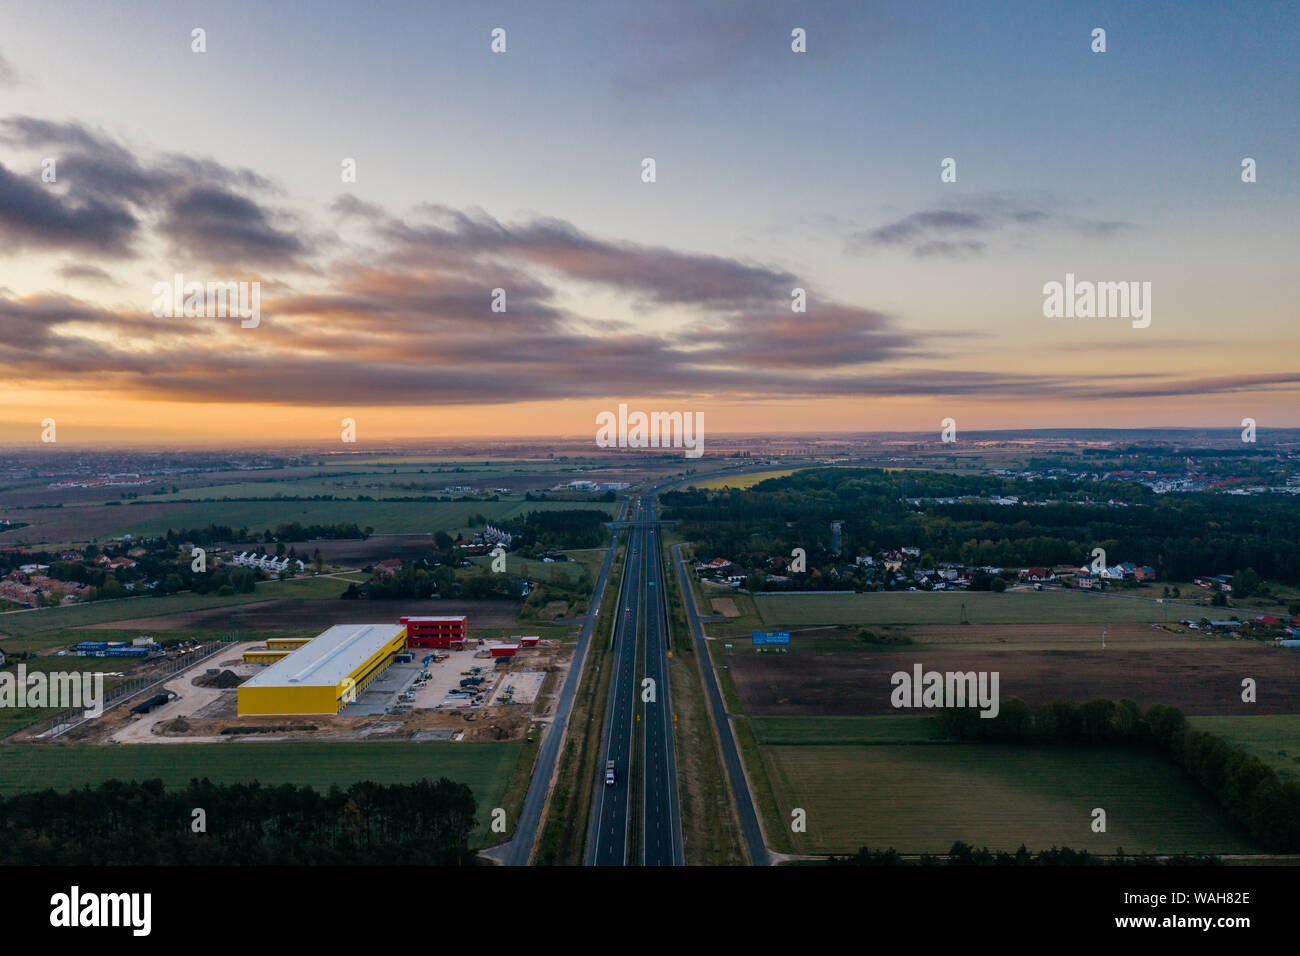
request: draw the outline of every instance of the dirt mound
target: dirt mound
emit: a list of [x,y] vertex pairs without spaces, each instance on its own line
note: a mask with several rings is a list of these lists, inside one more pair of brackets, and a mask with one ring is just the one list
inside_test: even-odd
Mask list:
[[212,674],[206,673],[195,678],[192,683],[196,686],[209,688],[226,689],[234,688],[240,685],[246,678],[242,677],[227,669],[222,671],[218,674]]

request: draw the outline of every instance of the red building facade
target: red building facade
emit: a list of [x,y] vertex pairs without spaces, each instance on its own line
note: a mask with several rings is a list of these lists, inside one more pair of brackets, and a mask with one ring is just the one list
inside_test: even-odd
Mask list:
[[400,618],[400,622],[407,628],[406,648],[424,648],[447,649],[455,647],[463,647],[468,638],[468,616],[413,616]]

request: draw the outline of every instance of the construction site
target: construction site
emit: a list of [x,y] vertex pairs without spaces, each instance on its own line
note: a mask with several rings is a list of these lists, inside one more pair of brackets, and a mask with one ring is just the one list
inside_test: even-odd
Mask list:
[[468,636],[468,624],[450,631],[447,640],[409,640],[415,625],[440,619],[403,618],[400,624],[336,625],[314,638],[236,642],[161,683],[59,736],[63,743],[141,743],[314,740],[355,741],[513,740],[524,736],[532,724],[547,722],[572,657],[573,644],[524,635],[503,639],[476,639]]

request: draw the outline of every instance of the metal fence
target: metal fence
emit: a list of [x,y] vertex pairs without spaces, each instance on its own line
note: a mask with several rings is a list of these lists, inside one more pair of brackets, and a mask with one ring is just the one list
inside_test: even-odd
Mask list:
[[[238,631],[217,640],[206,642],[176,658],[161,662],[163,669],[149,676],[132,679],[114,687],[106,692],[103,707],[105,713],[111,708],[153,689],[168,681],[178,673],[206,660],[239,641]],[[25,729],[30,735],[51,739],[61,735],[92,718],[85,717],[84,708],[64,710]]]

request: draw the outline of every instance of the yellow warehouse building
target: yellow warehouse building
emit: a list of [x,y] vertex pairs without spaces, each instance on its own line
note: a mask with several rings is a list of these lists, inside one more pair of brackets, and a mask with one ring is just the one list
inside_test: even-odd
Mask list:
[[280,655],[280,659],[238,687],[238,712],[240,716],[261,715],[311,715],[336,714],[388,668],[395,657],[405,649],[407,630],[402,624],[337,625],[286,654],[284,649],[261,653]]

